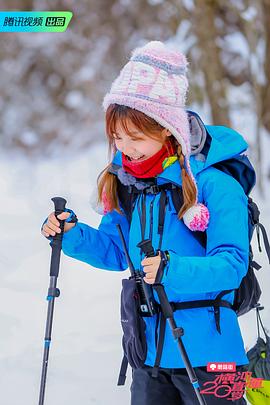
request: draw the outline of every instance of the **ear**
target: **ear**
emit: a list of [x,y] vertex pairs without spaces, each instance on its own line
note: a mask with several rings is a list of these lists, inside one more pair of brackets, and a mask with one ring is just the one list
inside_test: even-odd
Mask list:
[[172,135],[170,131],[168,129],[164,129],[163,132],[167,137],[171,136]]

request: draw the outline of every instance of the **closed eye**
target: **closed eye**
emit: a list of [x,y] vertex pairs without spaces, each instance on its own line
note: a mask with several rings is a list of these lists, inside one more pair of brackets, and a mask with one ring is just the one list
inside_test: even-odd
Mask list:
[[[131,137],[130,137],[130,140],[133,141],[141,141],[145,139],[138,137],[133,138]],[[117,136],[113,135],[113,139],[117,140],[121,140],[123,139]]]

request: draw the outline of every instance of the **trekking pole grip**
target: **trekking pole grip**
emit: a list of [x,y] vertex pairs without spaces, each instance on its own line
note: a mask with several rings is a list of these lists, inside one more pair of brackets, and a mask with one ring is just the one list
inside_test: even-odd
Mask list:
[[55,214],[58,215],[65,211],[65,206],[67,202],[64,198],[60,197],[53,197],[51,200],[53,201],[54,205]]
[[[65,220],[62,220],[58,219],[60,223],[60,225],[61,233],[56,233],[51,243],[52,250],[51,261],[50,272],[50,276],[54,276],[58,277],[60,260],[60,255],[62,247],[62,242],[64,230]],[[60,197],[55,197],[51,199],[53,201],[55,210],[55,215],[56,217],[65,211],[65,206],[67,202],[64,198]]]
[[[55,197],[51,199],[53,201],[54,205],[55,216],[57,217],[59,215],[63,212],[65,211],[65,206],[67,202],[64,198],[60,197]],[[65,220],[61,220],[57,218],[60,223],[60,225],[61,233],[54,236],[53,239],[57,243],[54,243],[60,247],[62,247],[61,246],[63,235]]]

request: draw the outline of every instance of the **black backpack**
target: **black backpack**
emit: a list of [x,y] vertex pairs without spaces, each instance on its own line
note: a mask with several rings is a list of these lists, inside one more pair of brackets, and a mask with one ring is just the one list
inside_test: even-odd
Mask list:
[[[234,299],[233,305],[221,298],[234,290],[225,290],[218,294],[215,300],[202,300],[183,303],[175,303],[175,309],[179,309],[192,308],[200,306],[213,306],[215,310],[217,330],[221,333],[219,322],[219,306],[225,306],[234,310],[238,316],[245,314],[258,306],[261,293],[261,289],[255,274],[254,270],[258,270],[262,267],[253,260],[253,253],[251,243],[252,238],[255,230],[257,236],[259,251],[261,252],[260,230],[263,237],[265,248],[270,265],[270,246],[265,228],[259,221],[260,212],[256,204],[249,195],[256,181],[256,176],[254,168],[248,158],[245,154],[240,154],[232,158],[213,165],[216,168],[233,177],[240,183],[248,197],[248,219],[249,239],[250,243],[248,272],[241,282],[239,288],[235,290]],[[170,183],[157,186],[155,178],[147,179],[143,179],[149,185],[142,190],[138,190],[135,185],[124,185],[117,177],[118,195],[120,204],[129,222],[131,222],[132,214],[136,200],[139,194],[144,193],[159,193],[162,189],[170,190],[173,202],[176,212],[179,212],[183,202],[182,188]],[[197,145],[192,154],[196,154],[196,151],[206,156],[210,146],[211,139],[206,129],[199,116],[195,112],[188,111],[190,125],[191,141],[194,130],[198,139],[198,129],[203,131],[204,135],[202,136],[203,144]],[[206,232],[191,232],[205,248],[206,242]],[[113,164],[110,171],[117,176],[117,173],[121,166]]]

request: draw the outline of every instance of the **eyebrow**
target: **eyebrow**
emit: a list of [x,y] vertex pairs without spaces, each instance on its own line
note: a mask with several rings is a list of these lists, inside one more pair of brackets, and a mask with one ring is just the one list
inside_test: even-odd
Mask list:
[[[134,134],[141,133],[140,131],[130,131],[130,134]],[[117,136],[121,135],[115,131],[114,130],[114,134],[119,135]]]

